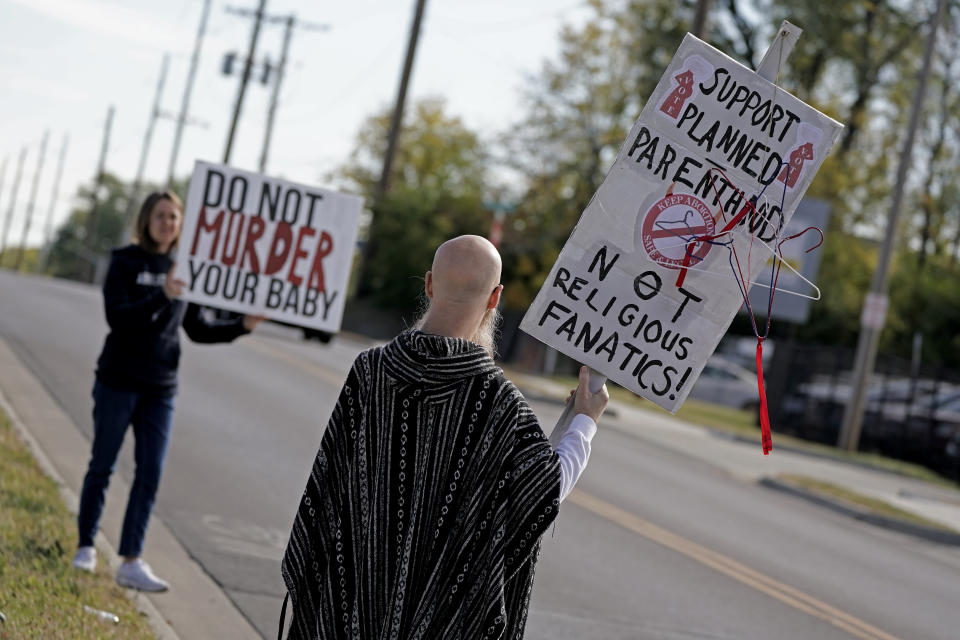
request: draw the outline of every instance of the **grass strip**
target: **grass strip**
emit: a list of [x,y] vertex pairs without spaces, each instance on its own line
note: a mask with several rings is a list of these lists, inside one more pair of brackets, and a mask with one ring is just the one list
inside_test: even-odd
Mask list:
[[783,474],[775,477],[780,481],[790,486],[804,490],[824,498],[828,498],[876,515],[907,522],[928,528],[950,533],[958,533],[952,529],[946,526],[901,509],[882,500],[860,494],[842,487],[806,476],[793,474]]
[[[76,543],[76,521],[62,502],[56,484],[40,470],[27,447],[13,430],[6,415],[0,410],[0,608],[7,622],[0,622],[0,640],[11,640],[43,638],[56,640],[119,639],[142,639],[155,637],[144,618],[125,591],[115,583],[111,571],[102,557],[96,573],[90,574],[73,569],[71,563]],[[85,606],[110,612],[119,617],[118,625],[85,610]]]

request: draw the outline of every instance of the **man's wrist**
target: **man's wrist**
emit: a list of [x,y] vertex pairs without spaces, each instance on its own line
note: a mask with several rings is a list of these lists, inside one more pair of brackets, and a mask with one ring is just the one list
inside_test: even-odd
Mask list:
[[595,420],[587,414],[583,413],[579,413],[574,416],[569,429],[568,432],[575,431],[579,433],[589,440],[594,436],[597,430],[597,425]]

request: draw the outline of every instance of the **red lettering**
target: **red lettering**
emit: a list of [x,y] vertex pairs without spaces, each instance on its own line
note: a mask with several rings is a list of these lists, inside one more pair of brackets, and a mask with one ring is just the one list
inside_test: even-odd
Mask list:
[[263,235],[265,227],[264,221],[259,217],[252,217],[249,222],[240,268],[244,268],[247,263],[247,258],[249,257],[250,270],[254,273],[260,274],[260,269],[259,260],[254,245],[257,240]]
[[[227,266],[231,266],[235,264],[239,253],[240,241],[243,230],[245,219],[248,217],[243,214],[234,212],[230,216],[228,222],[224,239],[223,252],[221,259],[223,264]],[[230,237],[236,222],[237,227],[231,251]]]
[[207,224],[206,219],[206,207],[202,207],[200,213],[191,248],[190,255],[196,255],[197,246],[202,231],[214,232],[214,237],[210,252],[209,259],[213,260],[219,243],[220,231],[223,219],[224,211],[222,210],[217,214],[212,223]]
[[331,253],[333,249],[333,241],[328,232],[323,231],[320,237],[308,281],[308,287],[317,290],[321,292],[325,292],[325,286],[322,259]]
[[278,272],[284,265],[293,243],[292,231],[290,225],[284,222],[278,222],[274,234],[270,249],[268,255],[268,259],[264,273],[266,275],[271,275]]
[[302,279],[294,273],[299,259],[307,257],[307,252],[301,247],[305,236],[312,236],[316,233],[315,229],[303,225],[298,232],[296,244],[287,279],[291,283],[296,286],[300,286]]

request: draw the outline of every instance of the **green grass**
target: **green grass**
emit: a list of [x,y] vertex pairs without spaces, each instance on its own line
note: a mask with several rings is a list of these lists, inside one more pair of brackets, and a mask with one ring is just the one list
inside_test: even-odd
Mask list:
[[756,412],[749,410],[708,403],[688,398],[676,413],[676,417],[683,420],[710,428],[721,429],[746,435],[755,433],[759,443],[760,435]]
[[828,498],[865,510],[873,514],[903,521],[933,529],[956,534],[954,530],[939,523],[924,518],[898,508],[884,501],[863,495],[835,485],[801,475],[783,474],[776,478],[788,485]]
[[[0,553],[0,609],[6,617],[6,623],[0,622],[0,640],[41,638],[55,640],[102,638],[134,639],[155,637],[125,591],[114,582],[112,573],[102,558],[96,574],[89,574],[73,569],[70,563],[75,549],[76,531],[75,521],[62,502],[55,483],[40,470],[26,446],[14,432],[6,416],[0,411]],[[84,605],[114,613],[121,619],[116,626],[84,611]]]

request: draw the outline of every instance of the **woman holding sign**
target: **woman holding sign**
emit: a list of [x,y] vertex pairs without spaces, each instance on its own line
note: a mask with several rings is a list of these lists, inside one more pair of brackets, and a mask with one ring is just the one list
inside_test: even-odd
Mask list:
[[253,330],[263,318],[250,316],[220,322],[206,318],[200,307],[178,300],[184,283],[173,278],[173,261],[170,253],[180,239],[183,205],[172,191],[152,192],[143,203],[137,221],[135,243],[113,251],[103,290],[106,316],[110,330],[98,360],[94,389],[94,435],[92,453],[81,494],[78,517],[79,545],[72,566],[88,571],[96,569],[96,552],[93,543],[104,504],[105,492],[128,426],[134,425],[136,470],[123,524],[119,552],[124,559],[115,578],[120,585],[146,591],[165,591],[168,587],[140,557],[146,530],[160,479],[171,431],[180,352],[179,331],[181,324],[192,341],[203,343],[229,342]]

